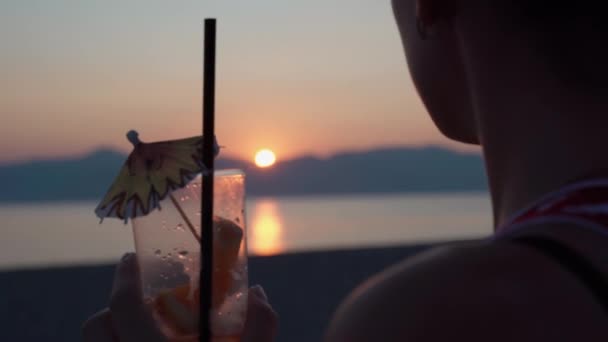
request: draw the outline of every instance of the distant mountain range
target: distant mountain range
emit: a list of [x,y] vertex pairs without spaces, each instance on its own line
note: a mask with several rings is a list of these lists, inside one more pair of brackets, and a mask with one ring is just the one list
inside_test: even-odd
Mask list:
[[[487,189],[482,160],[478,154],[467,154],[436,147],[418,148],[386,148],[361,152],[341,153],[325,159],[306,157],[283,161],[270,168],[261,169],[248,162],[227,158],[218,158],[216,168],[239,168],[246,171],[248,194],[254,196],[378,193],[478,191]],[[2,184],[0,198],[1,202],[99,199],[103,195],[127,157],[117,151],[102,149],[80,158],[35,161],[17,164],[0,166],[0,180]]]

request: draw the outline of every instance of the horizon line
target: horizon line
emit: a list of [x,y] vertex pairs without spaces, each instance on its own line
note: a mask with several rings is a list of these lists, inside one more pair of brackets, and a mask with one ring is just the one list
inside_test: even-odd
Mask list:
[[[329,154],[307,153],[297,155],[293,157],[279,160],[282,162],[286,162],[299,159],[312,158],[322,160],[327,160],[341,155],[350,154],[359,154],[385,150],[408,149],[412,150],[435,149],[444,150],[463,155],[481,155],[481,151],[470,145],[466,146],[472,150],[461,150],[457,148],[436,143],[423,144],[379,145],[367,148],[358,148],[337,150]],[[23,158],[4,160],[0,160],[0,167],[16,166],[39,162],[71,161],[84,159],[100,152],[111,152],[122,155],[126,158],[129,154],[116,147],[101,145],[97,147],[81,153],[59,155],[55,156],[31,156]],[[245,162],[250,160],[237,156],[228,154],[220,154],[219,159],[230,159]]]

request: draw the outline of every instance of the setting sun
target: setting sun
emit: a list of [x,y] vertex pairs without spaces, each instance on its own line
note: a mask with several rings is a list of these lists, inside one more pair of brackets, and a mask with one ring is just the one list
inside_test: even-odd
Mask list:
[[276,159],[274,152],[269,149],[261,149],[256,153],[255,158],[255,163],[257,166],[262,168],[271,166],[275,163]]

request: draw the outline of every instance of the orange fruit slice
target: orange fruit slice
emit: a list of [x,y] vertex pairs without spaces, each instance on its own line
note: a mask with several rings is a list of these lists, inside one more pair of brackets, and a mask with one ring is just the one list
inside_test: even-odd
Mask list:
[[[244,231],[235,223],[229,220],[215,216],[214,221],[214,258],[212,307],[216,308],[220,306],[227,296],[233,284],[233,278],[232,271],[238,258]],[[186,284],[160,293],[155,300],[158,313],[171,325],[173,329],[182,334],[189,334],[196,333],[198,326],[200,291],[197,287],[191,295],[190,285]]]
[[214,254],[213,293],[212,306],[217,307],[223,302],[232,286],[233,282],[232,270],[235,264],[238,259],[241,243],[243,236],[243,231],[237,224],[232,221],[216,216],[214,219]]
[[157,296],[155,302],[159,313],[168,324],[175,330],[182,334],[191,334],[196,333],[198,326],[198,315],[195,309],[196,303],[189,299],[189,295],[190,289],[189,285],[184,285],[173,289],[162,292]]

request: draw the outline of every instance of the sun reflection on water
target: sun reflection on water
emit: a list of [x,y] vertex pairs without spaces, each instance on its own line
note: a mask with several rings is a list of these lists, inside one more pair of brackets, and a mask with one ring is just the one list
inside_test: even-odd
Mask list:
[[250,233],[248,237],[249,241],[249,249],[251,254],[260,255],[273,255],[284,251],[285,247],[283,235],[283,229],[281,219],[276,201],[267,199],[255,201],[251,209],[252,217],[250,227]]

